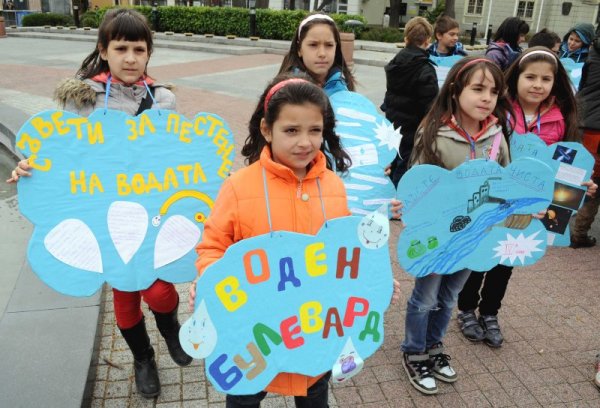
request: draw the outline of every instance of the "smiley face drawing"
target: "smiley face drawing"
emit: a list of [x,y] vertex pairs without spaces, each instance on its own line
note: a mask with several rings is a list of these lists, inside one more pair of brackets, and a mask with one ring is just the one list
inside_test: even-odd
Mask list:
[[387,244],[389,237],[389,221],[387,215],[387,205],[382,205],[378,210],[366,215],[361,221],[358,226],[357,232],[359,240],[364,247],[370,249],[379,249]]
[[198,359],[203,359],[209,356],[213,351],[217,342],[217,333],[214,325],[208,313],[204,299],[200,304],[190,319],[187,320],[181,327],[179,334],[181,346],[188,355]]

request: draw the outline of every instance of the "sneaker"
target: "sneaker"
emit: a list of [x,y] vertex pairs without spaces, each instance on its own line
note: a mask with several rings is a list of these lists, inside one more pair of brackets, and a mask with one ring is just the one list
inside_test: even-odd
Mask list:
[[503,337],[498,321],[497,316],[493,315],[480,315],[479,320],[480,325],[484,329],[485,333],[484,342],[489,346],[495,348],[501,347],[503,342]]
[[600,388],[600,354],[596,355],[595,370],[594,384],[598,387]]
[[596,238],[588,235],[582,236],[584,237],[571,236],[571,240],[570,247],[575,249],[578,248],[587,248],[592,247],[596,245]]
[[444,382],[451,383],[457,381],[457,374],[455,370],[450,366],[449,362],[452,358],[448,355],[443,353],[444,348],[442,343],[438,343],[430,348],[428,352],[432,365],[431,369],[434,377]]
[[403,353],[403,365],[412,386],[421,392],[429,395],[436,394],[438,391],[436,383],[430,368],[431,362],[427,353],[414,353],[416,354]]
[[479,342],[485,339],[485,333],[478,320],[473,309],[466,311],[459,311],[457,318],[462,334],[469,340],[473,342]]

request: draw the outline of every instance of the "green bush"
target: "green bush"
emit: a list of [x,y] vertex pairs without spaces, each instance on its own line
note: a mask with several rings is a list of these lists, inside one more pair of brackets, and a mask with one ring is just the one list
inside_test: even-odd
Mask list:
[[97,12],[92,10],[88,10],[81,16],[80,20],[81,26],[86,27],[98,28],[100,20]]
[[363,40],[372,41],[392,43],[404,42],[404,33],[397,28],[387,27],[368,27],[361,33],[359,39]]
[[48,26],[65,26],[73,24],[73,20],[72,16],[68,15],[53,13],[36,13],[34,14],[29,14],[23,17],[22,22],[23,27]]
[[441,0],[434,9],[430,10],[428,10],[424,13],[424,17],[433,25],[434,25],[437,18],[443,14],[445,10],[445,1]]

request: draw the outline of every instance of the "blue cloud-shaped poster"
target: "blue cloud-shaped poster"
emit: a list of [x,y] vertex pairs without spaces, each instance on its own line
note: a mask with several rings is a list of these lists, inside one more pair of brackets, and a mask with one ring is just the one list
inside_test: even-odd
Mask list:
[[548,244],[555,246],[570,246],[570,229],[569,222],[571,218],[583,204],[586,188],[581,186],[581,183],[590,179],[594,164],[594,158],[581,143],[571,142],[558,142],[547,146],[543,140],[533,133],[523,135],[515,133],[511,136],[511,154],[512,158],[525,157],[533,157],[549,165],[554,176],[554,194],[550,205],[542,222],[548,231]]
[[100,109],[86,118],[65,111],[51,110],[36,114],[23,125],[16,138],[17,148],[29,158],[34,168],[32,177],[22,177],[18,184],[20,210],[35,226],[28,250],[28,259],[34,272],[49,286],[64,294],[79,296],[92,295],[106,281],[119,290],[132,291],[145,289],[158,279],[176,283],[194,279],[195,246],[201,238],[204,221],[209,214],[221,184],[230,171],[234,154],[233,135],[227,123],[219,116],[209,113],[199,113],[192,121],[170,110],[149,110],[134,118],[119,111]]
[[530,158],[515,160],[504,169],[495,161],[480,159],[467,161],[451,171],[433,165],[419,165],[411,168],[401,180],[398,186],[398,198],[404,203],[403,218],[406,227],[400,236],[398,255],[402,267],[410,274],[420,277],[433,273],[448,274],[467,268],[478,271],[485,271],[500,263],[507,265],[525,265],[533,263],[546,252],[546,231],[541,222],[531,216],[546,208],[551,199],[554,186],[553,176],[549,166],[538,160]]
[[570,58],[561,58],[560,61],[565,69],[575,89],[578,90],[582,75],[582,71],[584,64],[583,62],[576,62]]
[[384,334],[383,315],[390,302],[393,284],[388,242],[390,232],[387,209],[383,208],[364,217],[352,216],[329,220],[315,236],[290,232],[276,232],[242,240],[229,247],[222,258],[207,268],[197,283],[194,314],[181,326],[180,341],[185,351],[194,358],[205,359],[206,376],[219,391],[234,395],[253,394],[263,390],[278,373],[297,373],[315,377],[332,369],[334,382],[342,382],[358,372],[366,358],[373,354],[383,342]]
[[382,115],[378,111],[374,104],[367,98],[355,92],[347,91],[339,91],[329,97],[335,113],[336,121],[336,126],[335,130],[341,139],[344,148],[353,161],[349,172],[340,175],[346,187],[348,202],[351,212],[356,215],[365,215],[390,202],[396,196],[395,187],[389,178],[384,173],[385,167],[390,164],[398,152],[401,137],[399,129],[395,130],[392,124]]
[[464,57],[458,55],[448,56],[443,57],[430,55],[429,58],[431,60],[436,64],[435,69],[438,81],[438,87],[441,89],[452,66],[461,59]]

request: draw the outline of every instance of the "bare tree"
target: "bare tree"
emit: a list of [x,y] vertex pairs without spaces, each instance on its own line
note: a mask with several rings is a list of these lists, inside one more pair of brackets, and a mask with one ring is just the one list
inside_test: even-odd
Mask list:
[[399,20],[400,6],[401,0],[390,0],[390,21],[389,26],[392,27],[399,27]]
[[443,14],[446,15],[451,16],[449,17],[455,18],[455,0],[445,0],[445,10]]

